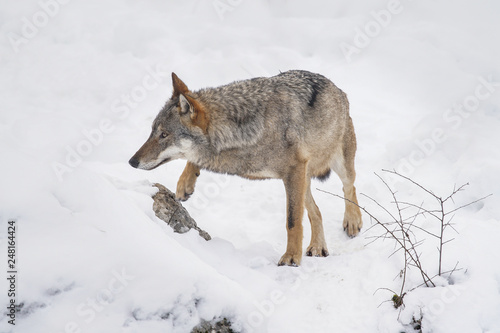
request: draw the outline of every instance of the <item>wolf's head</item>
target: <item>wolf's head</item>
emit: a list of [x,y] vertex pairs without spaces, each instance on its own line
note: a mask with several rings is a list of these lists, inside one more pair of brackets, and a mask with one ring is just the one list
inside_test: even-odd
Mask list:
[[156,117],[152,125],[152,131],[148,139],[129,161],[130,165],[136,168],[151,170],[169,161],[180,158],[188,159],[196,144],[200,144],[207,132],[208,124],[208,116],[202,104],[198,101],[195,93],[190,92],[186,85],[179,79],[175,73],[172,73],[173,88],[173,92],[172,96]]

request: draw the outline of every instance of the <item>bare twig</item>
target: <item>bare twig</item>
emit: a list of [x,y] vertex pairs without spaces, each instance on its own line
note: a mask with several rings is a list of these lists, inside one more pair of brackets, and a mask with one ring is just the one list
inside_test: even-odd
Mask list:
[[[342,196],[326,191],[318,189],[320,191],[342,199],[358,207],[369,216],[373,224],[368,231],[377,226],[382,227],[383,233],[379,235],[366,237],[371,240],[367,245],[379,240],[391,239],[395,241],[394,251],[388,256],[390,257],[402,251],[404,263],[403,268],[398,275],[402,280],[401,288],[399,294],[387,288],[380,288],[376,290],[388,290],[394,294],[393,300],[395,307],[403,306],[403,299],[406,293],[424,285],[428,287],[436,287],[436,283],[432,279],[449,273],[448,279],[455,271],[462,270],[457,268],[458,262],[452,270],[442,272],[444,246],[456,238],[445,239],[445,230],[449,227],[458,233],[451,223],[456,211],[488,198],[491,194],[450,210],[445,207],[446,202],[450,201],[454,202],[454,196],[465,189],[468,183],[462,185],[458,187],[454,186],[450,194],[444,198],[437,195],[432,191],[412,179],[401,174],[394,170],[381,170],[385,172],[403,178],[429,195],[436,201],[438,207],[426,208],[423,200],[420,205],[398,199],[397,194],[381,176],[376,173],[375,174],[385,186],[393,198],[390,203],[394,206],[397,213],[393,214],[389,209],[367,194],[360,194],[377,206],[389,217],[390,221],[383,221],[365,208],[356,203]],[[425,239],[418,239],[413,230],[421,231],[437,240],[438,262],[438,273],[430,278],[420,259],[422,255],[416,249],[423,243]],[[409,267],[416,268],[422,278],[423,283],[408,291],[405,292],[407,275]],[[429,231],[414,223],[420,217],[429,217],[437,221],[440,227],[438,234]]]
[[471,202],[463,205],[446,213],[446,215],[448,215],[473,204],[483,200],[493,195],[494,194],[490,194],[488,195],[487,195]]

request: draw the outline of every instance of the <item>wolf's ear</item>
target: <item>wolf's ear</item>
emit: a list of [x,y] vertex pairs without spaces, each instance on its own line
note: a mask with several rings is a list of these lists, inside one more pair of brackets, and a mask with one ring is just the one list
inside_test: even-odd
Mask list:
[[190,91],[189,90],[183,81],[180,79],[178,77],[175,73],[172,72],[173,93],[172,98],[178,97],[181,94],[186,94]]
[[179,97],[179,113],[181,117],[181,122],[189,126],[193,125],[198,127],[203,130],[204,133],[207,133],[208,125],[208,116],[204,107],[199,101],[188,95],[180,94]]
[[180,106],[179,114],[181,115],[192,114],[194,111],[192,106],[187,99],[183,94],[180,94],[179,97],[179,108]]

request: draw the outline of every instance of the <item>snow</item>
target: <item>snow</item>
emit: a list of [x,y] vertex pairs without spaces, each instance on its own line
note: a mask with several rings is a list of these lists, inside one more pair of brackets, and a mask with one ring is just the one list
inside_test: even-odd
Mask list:
[[[422,318],[422,332],[500,332],[500,178],[500,131],[500,46],[497,39],[499,3],[492,1],[313,1],[182,1],[94,1],[33,0],[4,3],[0,10],[0,93],[2,104],[0,115],[0,176],[0,249],[7,251],[7,221],[16,219],[18,273],[16,302],[25,304],[13,327],[5,309],[0,314],[0,332],[188,332],[202,320],[227,317],[237,331],[262,332],[409,332],[412,318]],[[252,181],[202,171],[194,195],[184,205],[199,225],[214,238],[207,243],[194,232],[178,235],[153,215],[150,183],[160,182],[173,191],[185,162],[175,161],[153,171],[134,170],[126,162],[147,138],[152,120],[171,93],[170,72],[175,71],[192,90],[258,76],[270,76],[289,69],[303,69],[324,74],[348,94],[358,142],[356,187],[386,205],[391,200],[382,183],[372,174],[384,168],[397,170],[445,196],[457,185],[469,182],[470,186],[455,199],[458,206],[492,193],[490,198],[461,210],[455,217],[456,239],[445,248],[444,270],[452,269],[457,261],[462,269],[433,288],[418,288],[407,294],[403,311],[392,308],[390,291],[400,289],[401,256],[391,256],[395,245],[389,240],[370,243],[369,237],[380,233],[364,214],[364,232],[354,240],[342,231],[343,201],[315,189],[313,194],[322,213],[330,256],[326,258],[304,258],[301,268],[275,266],[286,247],[284,187],[279,180]],[[419,248],[432,276],[437,271],[435,245],[430,238]],[[388,180],[407,199],[420,202],[424,195],[402,181]],[[314,182],[312,187],[341,194],[341,182],[333,175],[326,183]],[[407,280],[408,291],[422,282],[413,270]],[[0,281],[1,304],[8,304],[6,278]],[[304,247],[309,243],[310,229],[305,217]],[[367,198],[360,197],[360,205],[373,208]],[[435,223],[421,222],[431,231],[438,230]],[[6,254],[1,266],[7,275]]]

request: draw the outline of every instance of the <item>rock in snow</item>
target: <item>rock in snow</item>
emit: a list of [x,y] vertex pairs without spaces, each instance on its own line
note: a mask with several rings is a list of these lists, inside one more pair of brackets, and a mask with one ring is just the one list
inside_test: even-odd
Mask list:
[[196,222],[189,214],[179,201],[175,199],[175,194],[159,183],[156,183],[152,185],[156,187],[160,190],[153,196],[154,203],[153,204],[153,209],[157,217],[164,221],[178,233],[185,233],[192,229],[196,229],[201,237],[208,241],[212,238],[208,233],[197,226]]
[[192,333],[232,333],[236,332],[231,328],[231,323],[225,318],[221,319],[223,320],[217,321],[203,321],[190,332]]

